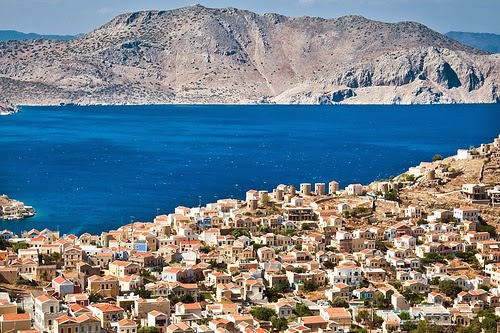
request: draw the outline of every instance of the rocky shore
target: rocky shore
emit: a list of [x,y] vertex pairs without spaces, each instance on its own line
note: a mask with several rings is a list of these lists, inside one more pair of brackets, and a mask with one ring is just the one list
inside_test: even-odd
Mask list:
[[19,111],[18,108],[6,99],[4,98],[0,98],[0,115],[9,115],[15,113]]
[[14,199],[10,199],[7,195],[3,194],[5,195],[0,196],[0,219],[6,220],[10,220],[28,218],[33,216],[37,213],[32,206],[25,205],[23,202]]

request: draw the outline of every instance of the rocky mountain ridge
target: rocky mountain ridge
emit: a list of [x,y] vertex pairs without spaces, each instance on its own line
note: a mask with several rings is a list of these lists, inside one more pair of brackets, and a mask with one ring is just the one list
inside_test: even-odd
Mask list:
[[500,35],[491,33],[474,33],[468,32],[450,31],[445,34],[446,36],[458,41],[463,44],[482,50],[493,53],[500,53]]
[[57,105],[63,103],[92,104],[225,103],[306,103],[312,104],[353,103],[357,104],[424,103],[484,103],[499,102],[500,55],[487,53],[468,47],[414,22],[382,23],[354,15],[332,19],[304,17],[292,18],[276,14],[261,15],[233,8],[211,9],[195,5],[169,11],[147,11],[120,15],[96,30],[69,41],[35,40],[0,43],[0,89],[5,97],[18,105]]

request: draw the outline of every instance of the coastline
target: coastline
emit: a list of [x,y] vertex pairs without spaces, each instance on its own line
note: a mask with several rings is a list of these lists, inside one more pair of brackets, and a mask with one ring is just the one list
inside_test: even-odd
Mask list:
[[36,212],[32,206],[25,205],[24,202],[14,199],[9,198],[7,195],[4,194],[0,196],[0,220],[18,220],[32,217],[36,215]]
[[[384,196],[385,192],[377,194],[380,190],[387,186],[389,190],[396,188],[390,184],[397,184],[398,192],[408,191],[408,189],[413,190],[414,186],[419,184],[419,183],[427,181],[428,175],[423,171],[417,171],[421,173],[409,181],[406,178],[410,172],[406,171],[389,179],[373,180],[365,185],[359,184],[362,188],[362,191],[366,197],[370,197],[375,200],[379,199],[388,199]],[[457,161],[457,155],[451,155],[433,162],[428,162],[422,161],[419,166],[409,166],[407,170],[418,169],[423,166],[423,170],[429,169],[439,169],[439,166],[445,164],[450,165],[450,162]],[[331,195],[316,196],[316,195],[307,199],[308,204],[331,199]],[[29,209],[33,213],[28,216],[18,217],[20,218],[33,217],[36,213],[31,206],[24,206],[23,203],[16,200],[11,200],[7,197],[8,200]],[[339,197],[346,196],[349,191],[348,188],[351,184],[344,190],[338,190],[334,197]],[[441,176],[446,176],[449,182],[450,173],[442,173]],[[129,224],[127,223],[116,227],[118,229]],[[39,228],[46,228],[48,225],[40,225]],[[492,146],[497,143],[489,143],[485,145]],[[500,140],[500,136],[495,138],[495,142]],[[244,201],[243,198],[238,198],[234,200]],[[18,219],[16,218],[9,218],[3,217],[3,219]],[[87,233],[87,230],[82,230],[81,233]],[[205,209],[209,204],[207,206],[203,206]],[[102,232],[106,232],[104,229]],[[262,191],[267,192],[267,190]]]
[[100,102],[90,103],[80,103],[76,102],[60,103],[20,104],[16,105],[16,111],[11,113],[19,112],[22,107],[76,107],[99,106],[211,106],[251,106],[255,105],[262,106],[268,105],[287,106],[339,106],[408,106],[424,106],[447,105],[496,105],[500,103],[492,101],[490,102],[451,102],[429,103],[334,103],[330,104],[312,103],[290,103],[270,102],[248,101],[242,101],[239,103],[216,103],[218,102],[202,103],[176,102],[168,103],[163,102],[153,103],[104,103]]
[[5,98],[0,98],[0,116],[10,115],[15,113],[19,112],[19,110],[18,106],[15,105]]

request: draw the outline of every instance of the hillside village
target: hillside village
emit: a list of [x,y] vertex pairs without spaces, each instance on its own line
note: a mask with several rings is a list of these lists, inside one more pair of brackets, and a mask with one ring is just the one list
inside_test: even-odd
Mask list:
[[0,231],[0,287],[6,291],[0,293],[0,332],[98,333],[103,332],[138,333],[152,332],[181,333],[261,333],[282,331],[290,333],[389,332],[496,332],[500,316],[500,243],[496,234],[500,215],[500,136],[493,143],[459,150],[455,156],[444,159],[440,156],[409,169],[405,174],[368,185],[350,184],[342,190],[338,182],[292,185],[279,185],[272,192],[248,190],[245,200],[227,199],[192,208],[178,206],[172,214],[158,216],[151,222],[132,222],[117,229],[97,235],[62,235],[49,229],[25,231],[19,236],[8,230]]

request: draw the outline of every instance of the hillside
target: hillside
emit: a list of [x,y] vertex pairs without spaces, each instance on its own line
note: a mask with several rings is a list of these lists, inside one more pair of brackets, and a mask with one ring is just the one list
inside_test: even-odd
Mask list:
[[34,33],[25,33],[13,30],[0,30],[0,42],[4,41],[19,40],[28,40],[42,38],[53,40],[69,40],[74,38],[77,36],[67,35],[42,35]]
[[489,33],[478,33],[462,32],[452,31],[445,34],[447,36],[463,44],[474,48],[493,53],[500,53],[500,35]]
[[326,19],[306,17],[291,18],[275,14],[260,15],[239,9],[211,9],[196,5],[169,11],[147,11],[121,15],[94,31],[69,41],[43,40],[15,41],[0,43],[0,92],[15,104],[56,105],[63,103],[98,104],[213,103],[335,103],[454,103],[499,102],[500,98],[498,89],[500,56],[487,54],[463,45],[418,23],[406,22],[391,24],[374,21],[358,16],[348,16],[335,19]]

